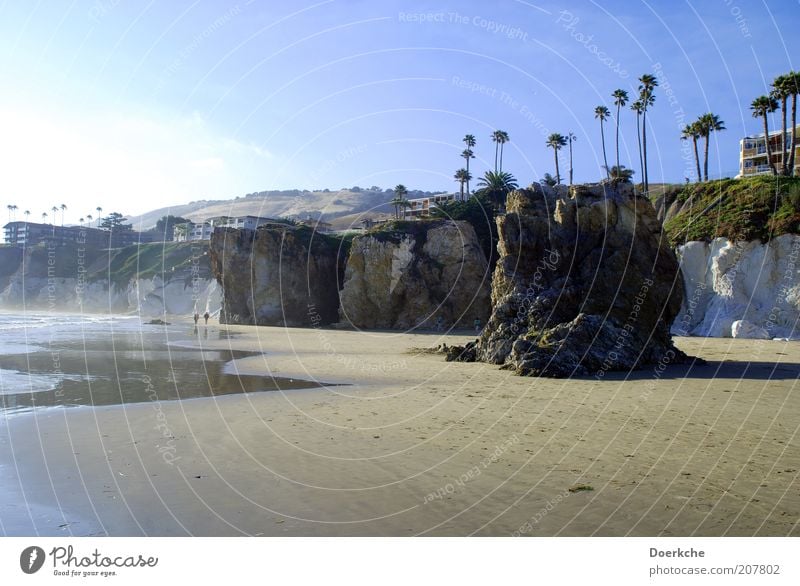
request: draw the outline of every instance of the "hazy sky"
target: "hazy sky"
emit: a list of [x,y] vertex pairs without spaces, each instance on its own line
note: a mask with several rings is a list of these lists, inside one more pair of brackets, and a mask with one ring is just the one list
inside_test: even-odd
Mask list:
[[[641,73],[658,73],[661,84],[650,116],[650,181],[682,181],[694,167],[679,138],[679,127],[709,109],[721,116],[729,129],[711,141],[710,172],[714,176],[736,174],[739,137],[761,129],[748,107],[776,75],[799,67],[800,1],[670,1],[533,2],[518,0],[476,1],[265,1],[9,0],[0,5],[0,205],[15,204],[38,218],[53,205],[68,205],[67,222],[93,211],[97,205],[129,214],[197,199],[228,198],[259,190],[406,184],[409,188],[454,190],[453,172],[463,165],[461,137],[468,132],[477,136],[474,176],[493,166],[494,149],[489,136],[497,127],[510,133],[503,164],[524,185],[554,170],[553,154],[543,143],[550,132],[575,132],[575,181],[593,181],[601,177],[600,131],[592,111],[601,103],[614,110],[610,95],[616,87],[634,92]],[[621,117],[621,162],[638,170],[634,115],[627,108]],[[606,132],[609,165],[614,163],[613,121]]]

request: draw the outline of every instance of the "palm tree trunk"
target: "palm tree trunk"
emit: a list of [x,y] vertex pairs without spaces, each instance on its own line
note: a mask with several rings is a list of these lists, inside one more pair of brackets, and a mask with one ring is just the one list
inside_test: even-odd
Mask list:
[[620,165],[619,158],[619,123],[620,105],[617,105],[616,128],[616,166],[618,170]]
[[495,166],[495,172],[499,171],[498,170],[498,156],[499,142],[496,142],[495,162],[494,168]]
[[637,111],[637,135],[638,151],[640,162],[640,172],[642,180],[643,189],[645,185],[644,170],[642,154],[641,129],[640,131],[640,115]]
[[646,141],[646,106],[644,107],[642,118],[642,127],[641,131],[642,137],[642,149],[643,181],[644,193],[647,194],[649,190],[649,185],[647,164]]
[[708,158],[709,148],[710,132],[705,135],[704,162],[704,181],[708,182]]
[[792,106],[791,121],[792,127],[791,132],[792,136],[791,143],[791,149],[789,159],[789,175],[794,176],[795,159],[797,144],[796,128],[797,126],[797,95],[796,93],[792,95]]
[[573,161],[572,144],[572,140],[570,137],[569,144],[569,185],[572,186],[573,182]]
[[557,153],[557,149],[554,148],[554,154],[556,173],[556,180],[558,186],[560,183],[560,175],[558,157]]
[[697,143],[697,137],[693,135],[694,154],[696,163],[697,175],[697,181],[700,182],[702,181],[701,166],[700,168],[699,153]]
[[467,179],[466,180],[466,188],[467,198],[469,198],[469,194],[470,190],[469,185],[469,157],[467,157],[466,162]]
[[504,143],[501,142],[499,152],[500,152],[499,163],[499,171],[502,172],[503,151],[503,149]]
[[789,171],[787,158],[788,154],[786,147],[787,119],[787,100],[788,96],[784,95],[782,98],[781,106],[782,122],[781,149],[782,156],[781,157],[781,175],[788,175]]
[[604,128],[603,121],[601,118],[600,122],[601,130],[601,138],[603,150],[604,165],[606,170],[607,179],[610,179],[608,164],[607,165],[606,149],[604,135]]
[[768,125],[768,116],[767,111],[763,113],[765,138],[766,150],[768,161],[770,167],[773,175],[777,175],[777,171],[772,161],[772,154],[770,142],[769,138]]

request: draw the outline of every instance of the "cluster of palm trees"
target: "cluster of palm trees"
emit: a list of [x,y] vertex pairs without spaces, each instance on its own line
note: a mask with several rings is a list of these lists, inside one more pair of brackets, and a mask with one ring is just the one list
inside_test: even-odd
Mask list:
[[[513,183],[513,176],[502,171],[504,145],[510,141],[510,137],[508,132],[500,129],[493,131],[490,138],[495,145],[495,154],[494,171],[488,171],[483,178],[478,181],[484,188],[486,183],[494,184],[501,179],[507,181],[510,179]],[[475,136],[471,134],[466,134],[462,140],[467,148],[461,152],[461,157],[465,159],[466,163],[465,167],[460,168],[455,172],[454,177],[455,181],[459,183],[460,188],[459,193],[459,199],[462,201],[469,198],[471,194],[469,184],[473,177],[470,171],[470,159],[475,158],[473,150],[477,143]]]
[[[708,181],[708,168],[709,140],[711,132],[718,132],[726,129],[722,120],[715,114],[709,112],[700,116],[693,122],[684,126],[681,133],[681,140],[692,140],[698,181]],[[698,140],[704,137],[704,154],[703,173],[701,174],[700,160],[698,150]]]
[[406,197],[408,193],[407,189],[403,184],[399,184],[393,189],[394,197],[390,202],[390,205],[394,208],[395,218],[400,219],[402,210],[403,210],[411,205]]
[[[55,204],[50,210],[52,216],[46,211],[41,214],[42,222],[46,224],[49,217],[50,222],[54,227],[59,210],[61,213],[61,226],[64,227],[64,221],[65,213],[68,208],[67,205],[63,203],[57,206]],[[7,208],[9,215],[9,221],[15,221],[16,211],[20,208],[15,204],[7,204]],[[94,218],[90,213],[85,217],[81,217],[79,221],[81,226],[87,221],[90,223]],[[96,207],[97,215],[97,224],[99,228],[101,217],[102,207]],[[31,213],[30,210],[23,211],[26,223]]]
[[[773,175],[779,175],[778,170],[772,158],[772,147],[769,137],[769,130],[768,115],[778,109],[779,105],[781,109],[782,131],[780,144],[781,152],[781,175],[790,176],[794,175],[795,157],[797,142],[796,130],[797,124],[797,97],[800,92],[800,72],[791,71],[787,73],[777,76],[772,83],[772,89],[769,94],[760,96],[753,100],[750,107],[753,117],[763,119],[765,141],[768,164]],[[791,97],[791,140],[787,142],[787,124],[788,102]]]

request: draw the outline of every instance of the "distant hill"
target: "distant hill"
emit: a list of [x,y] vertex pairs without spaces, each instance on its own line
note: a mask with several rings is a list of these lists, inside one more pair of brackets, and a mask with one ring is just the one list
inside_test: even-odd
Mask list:
[[[169,214],[197,221],[217,216],[238,216],[251,215],[276,218],[288,217],[297,219],[316,218],[320,217],[329,222],[337,218],[356,214],[365,217],[382,217],[392,212],[389,202],[393,197],[393,192],[374,187],[369,189],[355,187],[336,191],[325,190],[319,191],[292,190],[284,191],[266,191],[250,194],[230,200],[201,200],[182,205],[160,208],[138,216],[129,216],[128,219],[138,231],[152,228],[161,217]],[[406,197],[412,198],[425,197],[435,192],[410,191]]]

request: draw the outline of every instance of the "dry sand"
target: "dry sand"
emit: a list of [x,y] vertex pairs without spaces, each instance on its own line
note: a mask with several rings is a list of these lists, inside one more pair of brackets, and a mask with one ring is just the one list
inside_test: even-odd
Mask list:
[[0,420],[0,485],[10,492],[0,495],[0,530],[8,534],[215,535],[486,535],[581,536],[800,535],[800,384],[800,343],[688,338],[677,340],[682,350],[710,361],[702,367],[671,366],[659,373],[652,368],[627,375],[567,380],[520,378],[493,365],[444,363],[442,356],[414,353],[411,348],[466,341],[470,337],[250,327],[228,327],[239,336],[202,345],[262,351],[266,354],[237,361],[238,371],[337,383],[342,386],[109,407],[56,409]]

